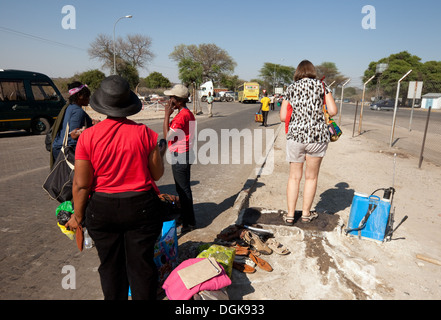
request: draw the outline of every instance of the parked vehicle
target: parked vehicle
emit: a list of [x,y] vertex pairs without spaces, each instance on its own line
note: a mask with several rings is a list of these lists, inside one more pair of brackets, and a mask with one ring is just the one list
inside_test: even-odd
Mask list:
[[233,102],[234,100],[234,96],[235,96],[233,91],[222,91],[218,93],[220,101],[222,102],[226,101],[227,102]]
[[259,83],[255,82],[245,82],[245,83],[238,87],[238,98],[239,102],[251,102],[255,103],[259,101],[259,92],[260,88],[259,87]]
[[212,81],[211,80],[204,83],[200,86],[200,90],[198,90],[198,94],[200,98],[200,101],[205,102],[207,99],[209,93],[211,93],[211,96],[214,96],[214,86]]
[[66,103],[58,89],[49,77],[41,73],[18,70],[6,70],[0,69],[0,131],[17,130],[23,129],[34,134],[46,134],[50,129],[54,121],[62,108]]
[[380,100],[371,104],[370,107],[371,110],[393,110],[395,106],[395,100],[391,99],[387,99],[385,100]]

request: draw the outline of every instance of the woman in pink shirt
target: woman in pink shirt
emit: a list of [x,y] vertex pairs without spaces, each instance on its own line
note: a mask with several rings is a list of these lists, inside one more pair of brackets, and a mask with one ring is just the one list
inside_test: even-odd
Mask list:
[[160,150],[157,144],[158,134],[147,127],[126,118],[140,111],[142,106],[140,99],[130,90],[128,82],[119,76],[110,76],[102,81],[101,85],[92,96],[90,102],[93,109],[98,112],[107,115],[107,119],[84,131],[80,136],[76,147],[75,172],[73,184],[73,193],[74,213],[66,226],[72,229],[78,228],[78,224],[84,221],[88,231],[94,242],[101,262],[99,270],[104,299],[127,299],[130,285],[133,299],[156,299],[157,281],[157,269],[153,260],[154,246],[162,227],[160,201],[155,190],[155,181],[159,180],[164,171],[163,156],[165,149]]

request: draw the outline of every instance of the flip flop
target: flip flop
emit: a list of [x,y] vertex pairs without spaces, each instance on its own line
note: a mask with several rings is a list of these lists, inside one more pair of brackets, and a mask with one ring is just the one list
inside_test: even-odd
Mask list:
[[260,268],[268,272],[274,271],[273,270],[273,269],[269,263],[263,259],[254,255],[253,253],[250,253],[249,256],[252,261]]
[[268,246],[270,248],[275,252],[280,255],[285,255],[290,253],[290,251],[287,247],[280,243],[275,239],[273,238],[271,238],[267,240],[266,243]]
[[244,230],[241,235],[241,238],[247,243],[253,247],[258,251],[263,254],[267,254],[268,255],[272,253],[272,249],[269,248],[259,237],[259,236],[247,230]]

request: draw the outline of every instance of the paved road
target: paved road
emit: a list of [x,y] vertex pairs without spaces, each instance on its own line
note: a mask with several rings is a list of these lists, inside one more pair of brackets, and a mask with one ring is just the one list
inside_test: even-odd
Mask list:
[[[86,250],[81,253],[77,250],[75,243],[62,234],[56,224],[55,211],[58,204],[47,197],[41,186],[49,170],[48,152],[44,149],[44,136],[27,136],[23,131],[13,133],[0,133],[0,193],[2,208],[0,212],[0,242],[4,245],[0,255],[0,299],[103,299],[97,270],[99,263],[95,249]],[[214,219],[232,206],[237,196],[254,167],[254,163],[246,164],[205,164],[198,163],[192,167],[192,180],[198,228],[204,228],[210,225]],[[254,115],[258,105],[244,105],[233,103],[215,103],[214,118],[209,118],[205,115],[197,116],[199,132],[210,128],[221,135],[223,129],[251,129],[260,128],[254,121]],[[157,183],[162,192],[175,193],[170,167],[166,166],[165,176]],[[73,275],[72,270],[75,270],[75,290],[65,290],[61,285],[64,277]],[[162,121],[158,120],[143,121],[158,132],[162,132]],[[273,111],[269,123],[275,125],[264,130],[271,130],[277,127],[277,113]],[[237,152],[237,148],[230,146],[234,149],[230,154]]]

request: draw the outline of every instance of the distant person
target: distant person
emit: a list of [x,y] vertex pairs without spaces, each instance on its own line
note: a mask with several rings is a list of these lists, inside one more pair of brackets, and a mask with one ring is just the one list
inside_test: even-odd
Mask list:
[[209,116],[207,117],[211,117],[213,116],[212,109],[213,104],[214,100],[214,98],[211,94],[211,92],[209,92],[208,95],[207,100],[207,104]]
[[319,171],[322,160],[325,155],[330,139],[329,132],[325,121],[323,109],[323,99],[325,94],[328,112],[331,117],[336,115],[338,111],[330,90],[326,87],[322,81],[316,79],[317,75],[314,65],[309,60],[304,60],[298,66],[294,75],[294,82],[286,90],[280,113],[281,122],[286,120],[288,105],[292,105],[292,115],[290,119],[287,136],[286,153],[287,160],[290,164],[290,169],[287,190],[287,196],[288,212],[283,217],[284,222],[289,225],[294,224],[294,217],[303,171],[303,165],[306,160],[302,215],[301,219],[305,224],[319,217],[317,213],[310,210],[315,196]]
[[260,100],[261,106],[260,110],[262,111],[263,121],[262,125],[260,126],[264,126],[267,127],[267,122],[269,110],[270,99],[268,98],[268,94],[266,91],[263,98]]
[[[192,112],[187,108],[186,103],[188,102],[189,90],[183,85],[179,84],[174,86],[171,90],[164,91],[165,95],[170,97],[165,109],[165,116],[163,124],[163,132],[164,136],[168,142],[168,147],[171,154],[172,166],[172,170],[177,193],[178,193],[181,206],[181,220],[177,222],[182,223],[182,233],[190,231],[195,228],[196,222],[193,205],[193,200],[191,187],[190,183],[191,179],[191,163],[194,158],[192,148],[193,146],[195,118]],[[170,123],[170,117],[176,109],[178,112]]]
[[52,146],[52,150],[53,160],[56,160],[61,150],[67,126],[69,124],[69,134],[67,144],[75,149],[80,134],[87,128],[92,126],[93,122],[89,115],[81,108],[88,105],[91,93],[87,86],[79,82],[73,82],[68,85],[69,99],[68,98],[69,104],[64,114],[64,117],[59,129],[54,138]]
[[274,111],[274,104],[275,98],[273,94],[270,98],[270,107],[271,111]]
[[81,134],[76,148],[75,171],[73,186],[74,213],[66,226],[75,231],[85,217],[85,225],[95,244],[100,261],[99,272],[104,299],[109,300],[128,300],[129,285],[133,300],[156,300],[158,283],[158,272],[154,260],[154,247],[162,228],[162,216],[161,203],[157,194],[155,182],[160,179],[164,171],[163,157],[165,146],[161,151],[157,143],[158,134],[143,124],[125,118],[139,112],[142,107],[141,101],[130,89],[126,80],[114,74],[104,79],[91,98],[91,105],[94,110],[107,116],[107,118]]

